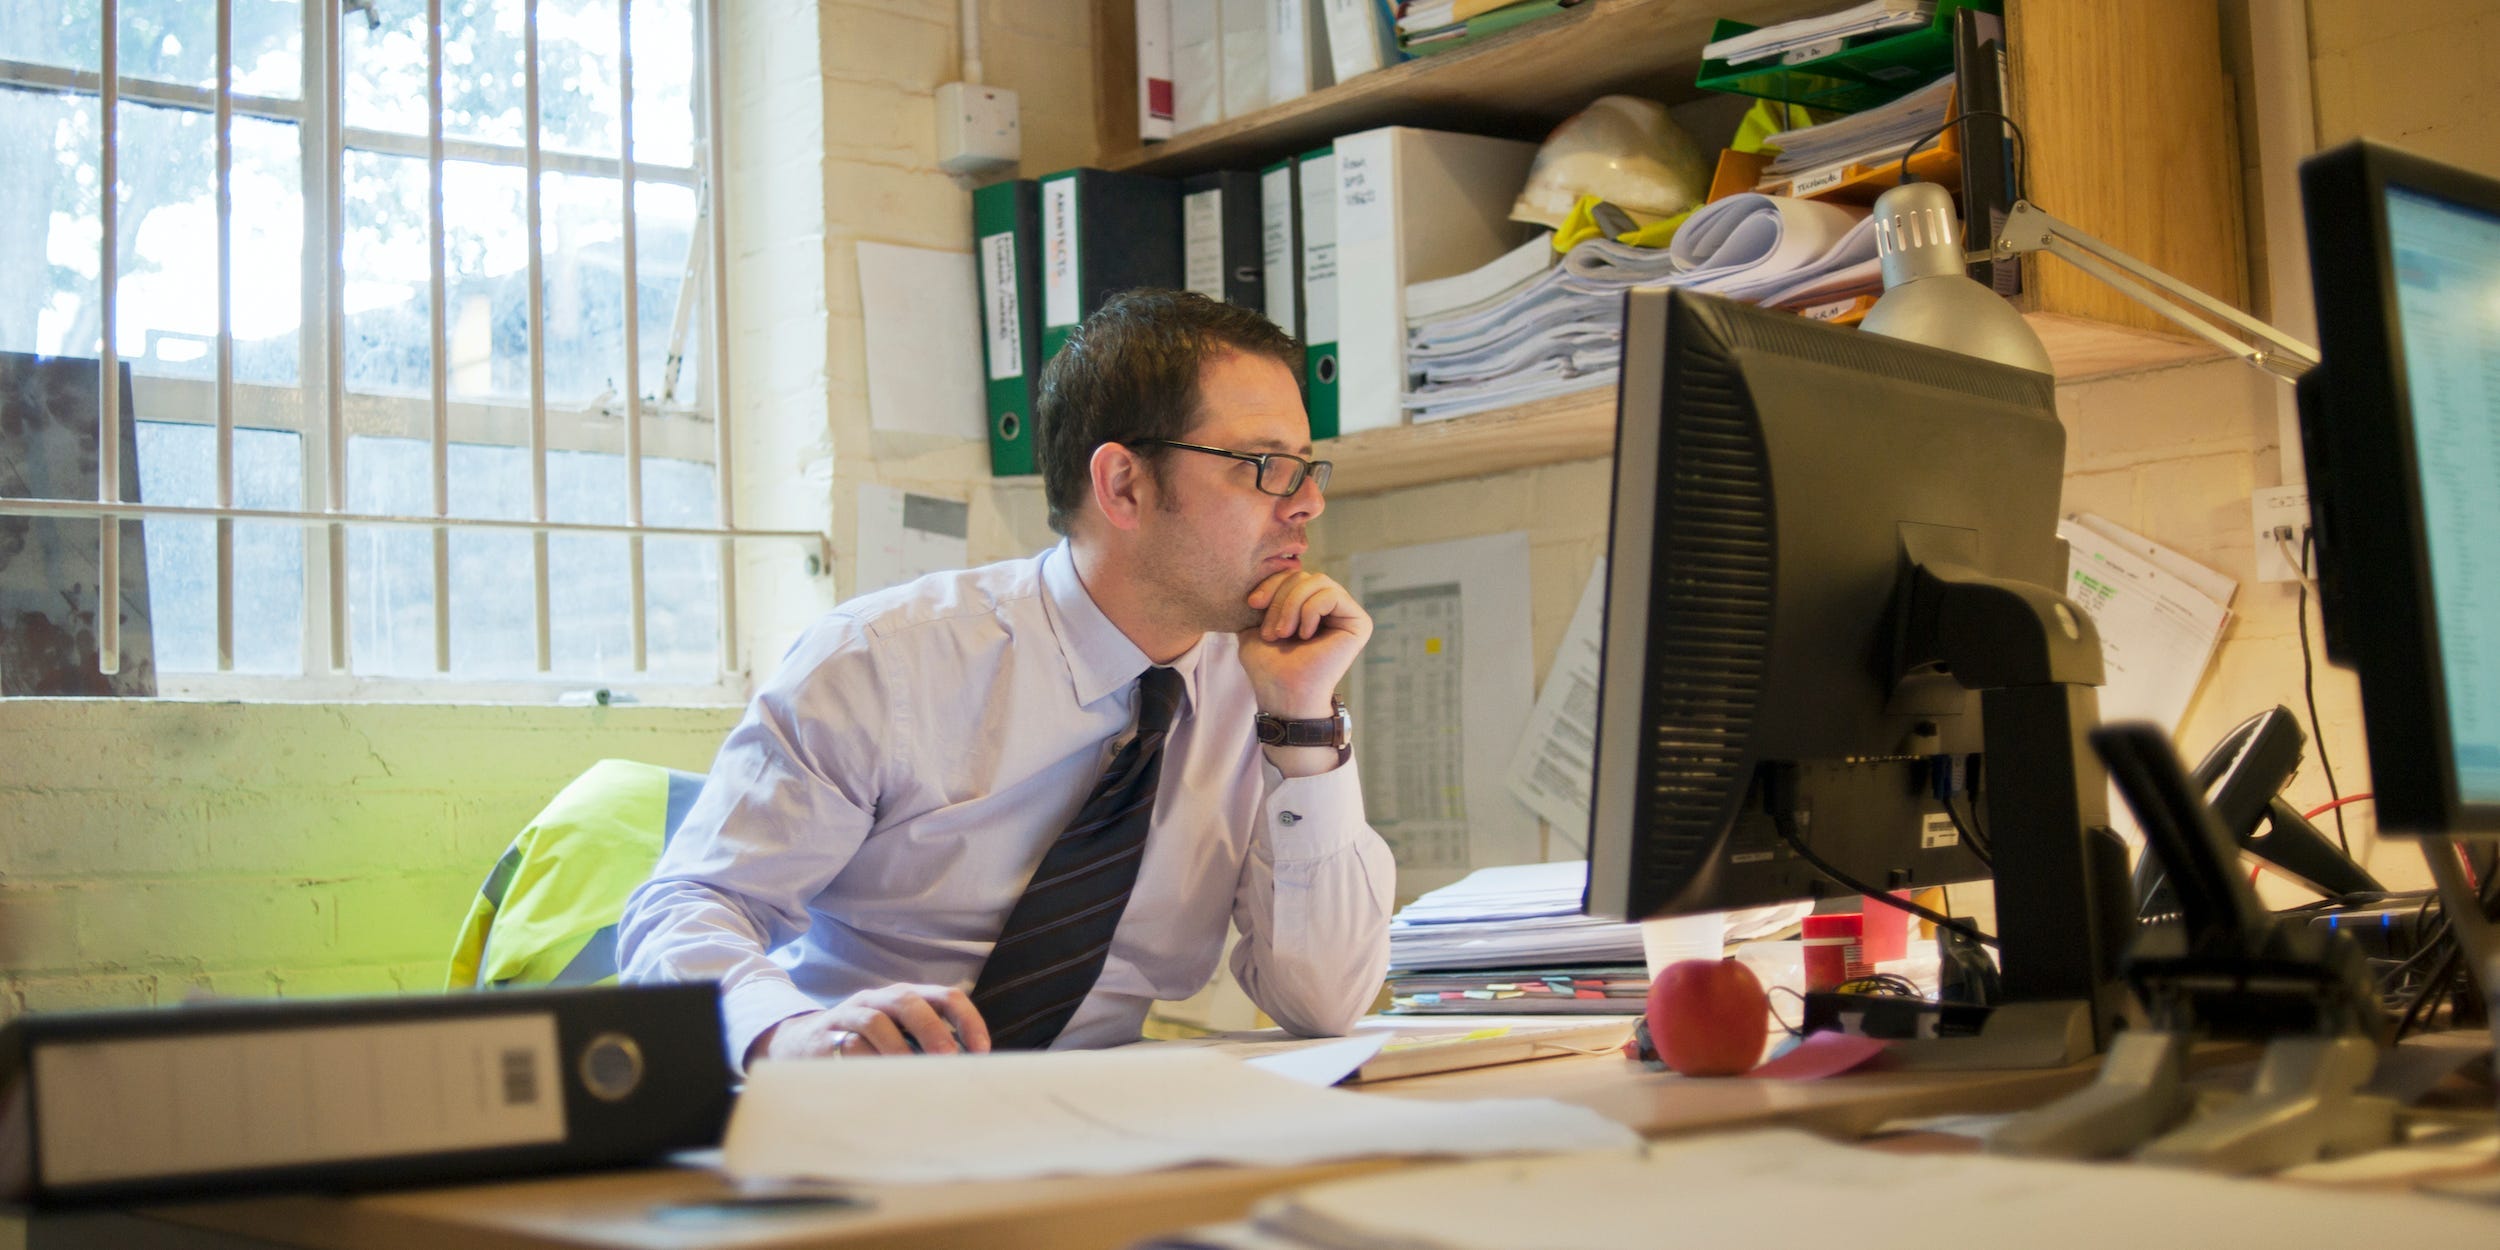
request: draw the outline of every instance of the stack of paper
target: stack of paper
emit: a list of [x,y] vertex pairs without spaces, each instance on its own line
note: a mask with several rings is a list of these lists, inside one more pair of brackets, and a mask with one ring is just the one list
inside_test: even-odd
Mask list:
[[1576,1014],[1636,1014],[1644,1010],[1650,982],[1644,963],[1585,965],[1516,971],[1458,970],[1394,975],[1387,980],[1394,1012],[1405,1014],[1476,1014],[1491,1013]]
[[1411,287],[1409,298],[1425,295],[1424,314],[1410,317],[1409,388],[1402,401],[1418,420],[1448,418],[1615,383],[1621,361],[1622,292],[1638,286],[1679,286],[1788,308],[1881,289],[1873,232],[1865,208],[1744,192],[1706,205],[1686,221],[1668,248],[1637,247],[1599,236],[1579,243],[1554,267],[1542,268],[1523,249],[1465,276]]
[[1463,969],[1516,969],[1542,965],[1592,965],[1639,964],[1643,953],[1638,924],[1589,918],[1580,913],[1587,880],[1586,860],[1481,868],[1455,884],[1425,894],[1396,915],[1390,924],[1391,967],[1402,972]]
[[1765,140],[1766,147],[1778,149],[1778,154],[1762,174],[1763,183],[1782,182],[1815,183],[1817,171],[1897,158],[1913,144],[1934,134],[1948,118],[1955,78],[1948,73],[1923,88],[1881,106],[1846,115],[1830,122],[1778,132]]
[[1838,50],[1837,42],[1851,36],[1922,25],[1931,21],[1935,6],[1934,0],[1868,0],[1830,14],[1770,25],[1707,44],[1703,50],[1704,59],[1744,64],[1797,53],[1809,58]]

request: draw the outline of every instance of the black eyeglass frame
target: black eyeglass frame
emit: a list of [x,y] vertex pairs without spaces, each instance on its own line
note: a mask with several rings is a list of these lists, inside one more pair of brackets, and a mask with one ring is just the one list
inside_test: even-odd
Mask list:
[[[1333,470],[1333,461],[1316,460],[1281,452],[1252,453],[1167,439],[1138,439],[1131,445],[1154,445],[1195,451],[1252,463],[1259,466],[1254,484],[1262,493],[1281,498],[1290,498],[1298,493],[1306,479],[1316,478],[1318,491],[1324,496]],[[1264,484],[1270,461],[1288,461],[1296,467],[1293,479],[1285,490],[1270,490]]]

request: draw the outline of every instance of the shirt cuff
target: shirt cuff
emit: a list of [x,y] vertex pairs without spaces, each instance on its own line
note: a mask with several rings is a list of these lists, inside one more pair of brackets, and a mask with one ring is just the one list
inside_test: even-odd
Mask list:
[[1262,808],[1274,864],[1283,866],[1325,859],[1356,845],[1370,830],[1366,820],[1359,777],[1352,759],[1326,772],[1287,778],[1271,764],[1261,761],[1268,790]]
[[758,975],[722,993],[722,1010],[730,1069],[744,1075],[746,1055],[754,1040],[774,1024],[793,1016],[818,1010],[823,1006],[782,977]]

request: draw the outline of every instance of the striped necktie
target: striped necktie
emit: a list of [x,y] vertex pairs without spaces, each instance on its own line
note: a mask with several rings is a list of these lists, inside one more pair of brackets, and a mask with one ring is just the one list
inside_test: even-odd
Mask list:
[[1066,830],[1053,842],[1011,913],[971,993],[997,1049],[1047,1048],[1071,1019],[1101,973],[1117,925],[1135,882],[1153,810],[1163,746],[1181,697],[1182,681],[1174,669],[1150,666],[1140,677],[1136,733],[1115,755]]

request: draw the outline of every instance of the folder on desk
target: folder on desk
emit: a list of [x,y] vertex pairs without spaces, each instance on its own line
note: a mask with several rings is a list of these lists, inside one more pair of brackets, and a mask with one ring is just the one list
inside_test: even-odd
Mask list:
[[973,191],[973,215],[981,299],[985,405],[993,475],[1004,476],[1035,473],[1032,420],[1038,395],[1042,361],[1040,316],[1041,251],[1039,187],[1033,180],[1008,180]]
[[1077,167],[1040,178],[1043,261],[1042,357],[1045,363],[1056,354],[1077,325],[1114,293],[1137,288],[1178,288],[1183,284],[1180,184],[1162,178]]
[[1337,437],[1339,433],[1339,316],[1336,219],[1337,189],[1333,148],[1322,148],[1300,157],[1296,163],[1296,194],[1299,213],[1301,280],[1306,405],[1313,440]]
[[1187,178],[1182,187],[1184,282],[1186,289],[1247,308],[1264,311],[1267,305],[1262,247],[1262,188],[1258,175],[1242,171],[1218,171]]
[[1508,219],[1538,147],[1532,142],[1393,126],[1343,136],[1335,141],[1337,328],[1339,366],[1338,429],[1347,433],[1402,424],[1401,396],[1408,390],[1406,290],[1410,284],[1469,272],[1512,251],[1540,228]]
[[731,1103],[715,985],[600,986],[363,999],[214,1002],[162,1009],[24,1016],[0,1030],[0,1178],[8,1197],[45,1204],[160,1198],[261,1189],[356,1188],[618,1166],[719,1142]]

